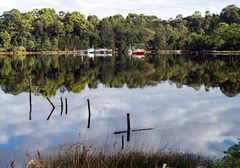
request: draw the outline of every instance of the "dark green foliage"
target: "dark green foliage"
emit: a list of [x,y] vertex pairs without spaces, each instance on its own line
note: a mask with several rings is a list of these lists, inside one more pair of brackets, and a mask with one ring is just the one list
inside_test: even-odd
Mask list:
[[214,167],[215,168],[239,168],[240,166],[240,141],[239,143],[234,145],[231,147],[224,153],[227,155],[222,158],[224,159],[219,160]]
[[147,49],[163,50],[166,49],[181,49],[200,50],[217,48],[219,50],[239,50],[240,46],[240,8],[234,5],[229,5],[223,9],[220,15],[216,14],[211,14],[208,10],[203,17],[200,12],[196,12],[192,15],[185,18],[181,15],[177,15],[176,19],[162,20],[155,16],[140,15],[132,13],[128,14],[126,18],[121,15],[117,15],[104,18],[100,20],[97,16],[93,15],[87,17],[87,19],[80,13],[76,11],[66,13],[62,12],[56,13],[55,9],[45,8],[39,10],[37,9],[29,12],[22,13],[16,9],[4,12],[0,19],[0,48],[7,50],[11,50],[15,47],[21,46],[25,47],[27,51],[58,50],[65,50],[86,49],[90,47],[103,47],[122,50],[126,50],[130,45]]
[[[126,85],[130,88],[142,88],[146,86],[153,86],[167,80],[174,82],[179,88],[183,85],[187,85],[197,89],[203,86],[207,89],[215,87],[219,87],[224,94],[231,97],[240,93],[240,68],[239,70],[240,63],[238,58],[227,57],[227,60],[213,59],[215,58],[209,59],[191,58],[190,56],[149,56],[144,59],[146,60],[140,60],[123,56],[90,59],[86,57],[58,56],[43,56],[39,57],[31,56],[23,57],[16,56],[12,57],[0,57],[0,84],[3,90],[8,93],[17,94],[24,92],[28,92],[29,86],[29,77],[31,74],[32,82],[32,87],[36,94],[40,94],[51,97],[60,89],[75,92],[81,92],[87,85],[91,88],[97,88],[99,82],[108,87],[122,87]],[[22,51],[21,46],[17,49]]]
[[239,25],[240,21],[240,8],[235,5],[230,5],[228,6],[223,9],[222,10],[221,14],[220,16],[222,21],[228,23],[238,23]]

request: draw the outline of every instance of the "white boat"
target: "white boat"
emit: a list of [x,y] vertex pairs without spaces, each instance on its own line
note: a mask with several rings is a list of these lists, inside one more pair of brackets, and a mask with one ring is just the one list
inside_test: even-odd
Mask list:
[[112,50],[110,49],[100,48],[102,49],[95,49],[91,48],[87,50],[87,54],[89,57],[100,56],[112,56]]
[[95,52],[94,48],[89,48],[91,49],[87,49],[87,54],[95,54]]

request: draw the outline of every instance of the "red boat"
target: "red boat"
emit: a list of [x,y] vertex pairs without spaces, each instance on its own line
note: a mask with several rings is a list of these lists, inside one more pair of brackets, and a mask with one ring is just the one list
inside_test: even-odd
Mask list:
[[131,48],[128,52],[129,54],[134,55],[145,55],[145,51],[142,49],[137,49],[131,50]]

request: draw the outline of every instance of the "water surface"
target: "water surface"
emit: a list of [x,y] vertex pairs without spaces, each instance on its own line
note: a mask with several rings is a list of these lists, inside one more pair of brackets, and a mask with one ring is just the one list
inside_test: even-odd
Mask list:
[[[115,131],[125,131],[127,127],[126,114],[130,112],[131,130],[153,128],[152,130],[135,132],[131,132],[130,139],[125,145],[135,148],[153,147],[155,149],[165,146],[172,149],[222,157],[222,152],[237,141],[239,134],[240,120],[239,116],[240,102],[239,94],[240,90],[240,64],[237,58],[217,59],[203,59],[180,56],[157,56],[138,59],[125,56],[120,56],[104,58],[71,57],[63,56],[49,56],[41,57],[29,56],[25,58],[11,57],[0,57],[0,84],[2,89],[0,93],[0,151],[1,165],[5,165],[14,159],[18,165],[22,164],[26,151],[46,151],[61,144],[69,144],[80,141],[85,141],[96,146],[103,146],[120,149],[122,135],[126,141],[127,133],[115,135]],[[88,122],[88,113],[87,98],[91,102],[91,121],[90,128],[87,128]],[[29,96],[29,90],[32,97],[32,110],[30,115]],[[54,104],[55,108],[48,121],[52,107],[47,98]],[[63,98],[64,106],[63,114],[61,117],[61,97]],[[65,97],[68,103],[68,112],[65,114]]]

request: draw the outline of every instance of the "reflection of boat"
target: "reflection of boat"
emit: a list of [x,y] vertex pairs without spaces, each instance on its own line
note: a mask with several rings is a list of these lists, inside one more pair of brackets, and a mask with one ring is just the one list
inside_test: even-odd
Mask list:
[[145,54],[145,50],[141,49],[129,49],[128,52],[128,54],[133,55],[140,55],[144,56]]
[[112,56],[112,54],[97,54],[94,56],[104,56],[102,57],[108,56]]
[[91,48],[87,50],[87,56],[90,57],[94,57],[95,53],[95,50],[92,48]]
[[88,57],[94,57],[96,55],[89,53],[91,54],[87,54]]
[[144,55],[138,55],[132,54],[131,57],[134,58],[144,58],[146,56]]

